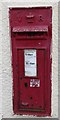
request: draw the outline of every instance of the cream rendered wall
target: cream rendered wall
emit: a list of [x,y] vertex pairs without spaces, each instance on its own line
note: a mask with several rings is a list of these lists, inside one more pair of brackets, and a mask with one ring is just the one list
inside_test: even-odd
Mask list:
[[43,0],[43,3],[42,0],[33,0],[33,2],[30,1],[32,0],[25,0],[27,1],[22,0],[22,2],[18,0],[17,1],[16,3],[16,0],[8,0],[8,2],[6,2],[7,0],[4,3],[4,0],[2,0],[2,2],[0,6],[2,9],[2,117],[5,118],[17,118],[28,117],[32,117],[30,116],[26,116],[14,115],[13,110],[12,96],[13,94],[12,90],[13,86],[12,72],[11,59],[11,46],[10,39],[11,41],[10,37],[9,24],[9,8],[12,7],[33,7],[40,6],[38,7],[45,6],[52,6],[52,78],[51,76],[52,82],[52,100],[51,98],[52,103],[51,110],[52,110],[51,117],[53,118],[57,118],[58,116],[58,3],[53,1],[49,0],[49,3],[48,0],[46,0],[46,3],[45,0]]
[[1,15],[2,10],[1,3],[0,6],[0,120],[2,116],[2,23],[1,25],[2,17],[2,13]]

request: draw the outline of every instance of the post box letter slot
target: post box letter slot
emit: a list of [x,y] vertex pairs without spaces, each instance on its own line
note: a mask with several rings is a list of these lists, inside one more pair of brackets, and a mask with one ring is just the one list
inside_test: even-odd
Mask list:
[[23,26],[25,27],[18,27],[20,26],[13,27],[12,31],[15,32],[48,32],[48,26],[46,25],[44,26],[36,26],[32,27],[31,25],[31,27],[27,26],[29,27]]

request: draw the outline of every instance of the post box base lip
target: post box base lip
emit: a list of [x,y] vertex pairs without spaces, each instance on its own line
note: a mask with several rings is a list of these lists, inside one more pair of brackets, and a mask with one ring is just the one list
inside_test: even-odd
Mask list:
[[51,117],[51,112],[48,113],[47,111],[43,112],[39,112],[35,111],[36,112],[32,111],[14,111],[15,116],[16,115],[18,115],[22,116],[20,115],[25,116],[23,115],[27,116],[28,114],[28,116],[39,117]]

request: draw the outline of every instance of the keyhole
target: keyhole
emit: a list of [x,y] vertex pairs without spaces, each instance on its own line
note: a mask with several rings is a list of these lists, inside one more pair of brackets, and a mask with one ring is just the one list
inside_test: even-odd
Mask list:
[[24,84],[26,88],[28,87],[28,83],[26,83]]
[[34,98],[30,97],[31,100]]

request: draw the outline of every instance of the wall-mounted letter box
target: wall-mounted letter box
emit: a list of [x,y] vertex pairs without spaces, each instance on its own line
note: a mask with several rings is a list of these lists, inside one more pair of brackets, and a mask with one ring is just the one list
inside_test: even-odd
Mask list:
[[50,7],[43,7],[39,8],[11,8],[9,12],[10,23],[11,37],[12,54],[12,58],[13,76],[13,109],[15,114],[24,114],[42,116],[50,116],[51,114],[51,49],[52,31],[52,8]]

